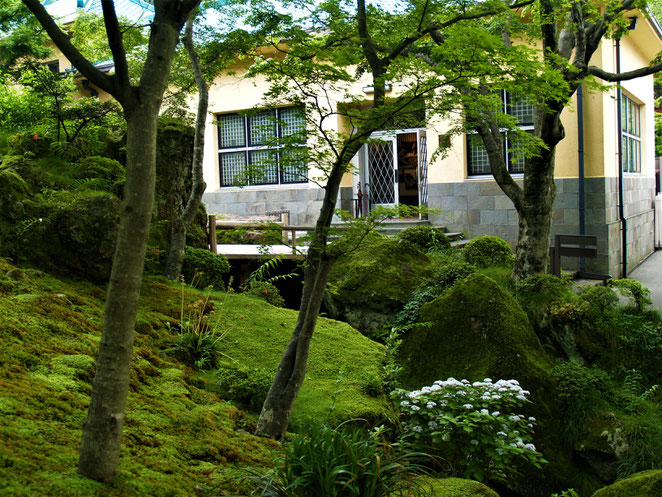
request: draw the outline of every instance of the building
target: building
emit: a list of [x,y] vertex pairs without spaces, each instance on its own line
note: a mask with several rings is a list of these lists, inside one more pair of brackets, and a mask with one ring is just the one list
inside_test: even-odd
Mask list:
[[[627,263],[631,268],[653,251],[655,163],[653,76],[648,76],[622,83],[622,133],[618,125],[617,90],[577,92],[562,117],[567,136],[557,147],[555,176],[557,189],[552,234],[579,234],[583,222],[586,234],[597,235],[599,258],[587,261],[589,271],[621,276],[622,249],[621,226],[625,224]],[[353,211],[359,192],[369,194],[371,204],[394,204],[425,205],[443,210],[443,215],[430,214],[430,222],[473,237],[487,234],[500,236],[515,245],[517,237],[517,212],[491,176],[485,152],[476,136],[459,135],[448,137],[443,123],[433,122],[416,128],[385,131],[372,135],[382,141],[365,145],[353,160],[354,172],[344,176],[338,205],[345,210]],[[276,162],[259,178],[253,177],[247,186],[236,187],[236,177],[267,152],[260,130],[271,117],[297,125],[296,109],[286,107],[247,115],[242,112],[261,107],[267,86],[266,80],[242,78],[242,67],[235,67],[233,73],[217,77],[210,90],[210,118],[206,132],[204,172],[207,190],[203,199],[209,212],[224,215],[260,215],[275,211],[290,211],[290,223],[310,225],[315,222],[323,196],[321,187]],[[616,72],[617,57],[623,72],[646,66],[662,48],[662,30],[654,19],[640,16],[633,30],[616,45],[616,41],[604,39],[591,62],[609,72]],[[532,107],[524,102],[509,101],[510,96],[504,95],[505,108],[516,113],[523,128],[533,129]],[[622,213],[619,217],[619,142],[623,140]],[[431,159],[439,144],[450,144],[450,151],[442,158]],[[521,163],[515,160],[511,165],[514,178],[522,177]],[[355,92],[370,92],[366,81],[355,81]],[[274,125],[272,136],[287,132]],[[564,261],[563,269],[571,269],[575,261]],[[334,125],[341,129],[348,124],[339,119]]]
[[[70,28],[77,16],[83,13],[102,16],[101,0],[45,0],[43,4],[51,16],[66,29]],[[79,73],[75,69],[69,61],[54,44],[50,43],[50,47],[53,51],[53,57],[43,63],[51,70],[56,73],[72,72],[74,76],[74,82],[78,88],[80,97],[97,97],[104,102],[112,97],[106,92],[97,88]],[[154,18],[154,6],[144,0],[115,0],[115,7],[118,18],[128,20],[132,23],[139,24],[147,24]],[[114,71],[114,64],[112,60],[103,60],[95,63],[96,67],[103,72],[109,73]]]

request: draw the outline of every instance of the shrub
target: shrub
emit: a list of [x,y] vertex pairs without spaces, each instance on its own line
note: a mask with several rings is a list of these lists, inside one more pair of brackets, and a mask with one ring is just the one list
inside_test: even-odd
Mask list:
[[264,403],[273,379],[273,373],[261,368],[233,369],[227,369],[223,368],[218,370],[217,375],[218,384],[220,392],[226,399],[231,400],[254,411],[259,411]]
[[311,426],[304,435],[297,436],[292,442],[286,445],[282,463],[264,475],[253,479],[259,486],[254,495],[281,497],[375,497],[395,495],[407,495],[413,497],[424,493],[415,480],[416,472],[420,469],[411,461],[416,454],[404,452],[398,445],[390,445],[377,434],[347,427],[335,428],[317,424]]
[[248,284],[245,291],[249,294],[260,298],[277,307],[284,307],[285,302],[278,289],[275,285],[266,281],[253,281]]
[[469,263],[480,267],[484,267],[500,265],[512,265],[514,262],[514,255],[512,249],[506,241],[498,237],[486,235],[481,237],[475,238],[468,242],[464,249],[464,254],[465,260]]
[[450,240],[446,235],[442,229],[429,226],[412,226],[402,231],[397,235],[399,239],[405,240],[416,246],[423,251],[438,250],[450,248]]
[[594,313],[599,314],[609,310],[618,303],[618,297],[615,291],[611,287],[602,285],[582,287],[579,297],[590,305],[591,309]]
[[145,257],[144,268],[144,273],[152,275],[162,275],[164,271],[167,258],[167,251],[155,246],[148,246]]
[[190,283],[197,288],[204,288],[212,285],[216,290],[221,290],[225,288],[223,277],[224,274],[229,272],[230,266],[226,257],[221,254],[215,254],[210,251],[187,246],[184,257],[182,271],[182,275],[185,281]]
[[535,419],[517,413],[527,401],[528,391],[522,389],[516,380],[499,380],[495,382],[488,378],[480,382],[461,381],[451,378],[444,381],[438,380],[431,386],[408,392],[401,390],[394,391],[394,398],[398,403],[405,420],[403,424],[406,435],[413,437],[419,443],[429,445],[439,450],[451,474],[481,481],[487,476],[502,480],[515,461],[525,461],[539,468],[544,460],[531,441]]
[[644,311],[652,304],[652,300],[650,298],[650,290],[642,285],[637,280],[629,279],[620,279],[616,280],[612,279],[607,281],[610,287],[615,288],[626,297],[630,300],[630,304],[638,311]]
[[514,288],[516,297],[523,309],[531,316],[535,316],[549,308],[552,302],[559,301],[564,301],[572,298],[571,285],[571,281],[567,279],[561,278],[548,274],[536,274],[527,277],[515,283]]
[[119,162],[105,157],[93,156],[78,161],[73,171],[73,177],[78,180],[78,186],[88,188],[86,189],[101,190],[111,192],[121,198],[125,177],[125,172],[124,168]]
[[595,413],[600,406],[608,389],[609,377],[605,372],[597,368],[588,368],[573,362],[557,362],[552,370],[552,376],[556,383],[556,392],[555,396],[561,407],[560,415],[566,441],[572,443],[583,433],[586,424]]
[[221,357],[226,356],[219,349],[218,343],[226,336],[227,331],[220,332],[218,318],[214,319],[215,314],[213,302],[209,299],[209,294],[192,302],[185,306],[184,297],[184,288],[182,283],[180,318],[179,324],[172,325],[167,323],[169,328],[177,333],[170,349],[174,356],[183,362],[200,369],[215,369],[219,364]]

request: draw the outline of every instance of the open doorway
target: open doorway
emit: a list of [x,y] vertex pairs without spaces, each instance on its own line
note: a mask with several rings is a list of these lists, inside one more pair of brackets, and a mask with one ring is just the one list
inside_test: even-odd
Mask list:
[[418,207],[427,206],[427,152],[425,130],[421,129],[412,129],[408,130],[386,131],[375,133],[371,136],[371,141],[364,146],[361,160],[363,164],[359,180],[365,188],[364,193],[368,195],[370,206],[387,206],[404,205]]
[[399,204],[418,207],[419,205],[419,190],[418,167],[419,163],[417,145],[417,132],[397,134],[397,158],[398,196]]

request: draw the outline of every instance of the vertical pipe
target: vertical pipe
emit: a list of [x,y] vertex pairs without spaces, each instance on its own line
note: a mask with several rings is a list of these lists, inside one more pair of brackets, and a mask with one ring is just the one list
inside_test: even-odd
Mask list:
[[[585,166],[584,143],[583,107],[583,86],[580,84],[577,89],[577,103],[578,137],[578,180],[579,224],[579,235],[586,235],[585,218]],[[580,273],[585,272],[586,268],[586,262],[585,257],[581,257],[579,261],[579,269]]]
[[[617,112],[618,144],[618,189],[619,217],[621,225],[621,240],[622,278],[627,278],[627,221],[625,216],[624,203],[623,178],[623,167],[622,110],[622,86],[619,80],[617,87]],[[616,73],[620,74],[620,38],[616,38]]]

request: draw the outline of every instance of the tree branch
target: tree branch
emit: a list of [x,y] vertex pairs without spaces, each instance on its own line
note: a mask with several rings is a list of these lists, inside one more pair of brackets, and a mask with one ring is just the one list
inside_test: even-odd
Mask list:
[[121,86],[126,88],[130,86],[128,67],[125,50],[122,41],[122,34],[115,11],[113,0],[101,0],[102,9],[108,42],[113,57],[115,68],[115,76]]
[[70,41],[67,35],[60,29],[52,18],[48,13],[39,0],[23,0],[23,2],[33,14],[45,30],[51,39],[75,68],[97,87],[109,93],[113,94],[113,90],[112,77],[105,74],[100,71],[76,49]]
[[631,71],[620,73],[611,73],[595,66],[589,66],[587,70],[589,74],[596,76],[606,81],[615,82],[629,80],[644,76],[650,75],[662,71],[662,63],[658,63],[651,66],[641,68]]

